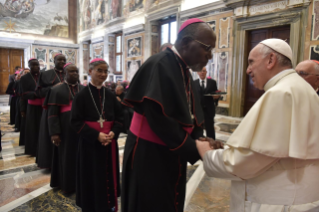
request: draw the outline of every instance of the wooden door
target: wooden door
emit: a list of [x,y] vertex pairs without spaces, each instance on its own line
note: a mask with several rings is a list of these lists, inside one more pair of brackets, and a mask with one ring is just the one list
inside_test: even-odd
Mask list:
[[[257,44],[263,40],[271,38],[278,38],[284,40],[286,40],[288,44],[290,40],[290,26],[284,26],[282,27],[269,28],[250,31],[249,30],[248,37],[248,52],[254,48]],[[263,94],[265,92],[257,89],[253,86],[253,82],[248,74],[247,76],[246,74],[245,99],[244,110],[244,114],[245,116],[250,109]]]
[[16,66],[24,67],[24,50],[22,49],[8,49],[0,48],[0,94],[5,94],[6,89],[9,83],[9,75],[10,75],[14,74],[15,70],[14,70]]

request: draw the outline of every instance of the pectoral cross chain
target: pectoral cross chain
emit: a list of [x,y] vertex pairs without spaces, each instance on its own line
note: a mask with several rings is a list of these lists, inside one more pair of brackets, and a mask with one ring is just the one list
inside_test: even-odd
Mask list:
[[100,124],[100,127],[103,128],[103,124],[105,121],[106,120],[101,117],[103,116],[100,116],[100,118],[97,122],[101,123]]

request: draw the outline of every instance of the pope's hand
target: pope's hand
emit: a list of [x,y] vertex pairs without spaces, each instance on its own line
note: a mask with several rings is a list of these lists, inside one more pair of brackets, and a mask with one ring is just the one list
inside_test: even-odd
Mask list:
[[196,146],[199,153],[202,159],[203,159],[204,156],[206,152],[212,150],[211,146],[210,146],[209,142],[205,141],[196,140]]
[[209,142],[212,149],[224,149],[224,144],[220,141],[216,141],[213,139],[209,137],[204,137],[206,138],[200,137],[199,139],[200,141],[204,141]]

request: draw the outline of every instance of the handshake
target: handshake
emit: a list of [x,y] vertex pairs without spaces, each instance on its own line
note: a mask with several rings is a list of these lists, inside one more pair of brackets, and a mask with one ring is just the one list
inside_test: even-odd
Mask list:
[[224,149],[224,145],[223,143],[219,141],[215,141],[214,139],[208,137],[202,138],[204,137],[200,137],[200,138],[196,140],[196,146],[201,157],[202,158],[203,158],[206,152],[211,150],[218,149]]

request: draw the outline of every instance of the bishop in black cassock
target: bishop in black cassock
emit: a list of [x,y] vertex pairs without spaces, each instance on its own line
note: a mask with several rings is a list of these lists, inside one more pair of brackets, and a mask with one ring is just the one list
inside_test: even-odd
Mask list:
[[21,97],[20,90],[20,77],[21,77],[19,73],[17,76],[17,79],[14,86],[15,93],[17,98],[16,101],[16,105],[15,122],[15,131],[18,132],[20,131],[21,123],[21,118],[20,101],[20,95]]
[[215,44],[215,35],[209,26],[198,19],[192,19],[195,22],[183,24],[174,47],[170,48],[151,57],[143,64],[134,77],[124,99],[126,103],[134,108],[134,113],[129,133],[126,142],[123,161],[122,190],[122,212],[182,212],[184,207],[186,180],[187,162],[194,164],[200,157],[196,147],[195,140],[203,136],[202,126],[204,119],[198,96],[194,89],[194,83],[188,68],[199,72],[212,56],[211,51]]
[[10,100],[10,123],[8,124],[14,125],[15,123],[16,106],[16,102],[17,98],[14,87],[16,82],[15,78],[14,80],[9,83],[6,90],[6,94],[9,94],[11,99]]
[[34,58],[31,58],[28,63],[31,70],[29,73],[21,77],[20,81],[21,91],[21,99],[22,103],[21,112],[21,116],[26,117],[25,136],[25,153],[36,157],[38,142],[38,137],[39,133],[40,123],[42,112],[42,106],[43,100],[35,90],[39,77],[39,72],[40,68],[38,60]]
[[[45,168],[50,168],[52,164],[53,145],[50,138],[48,128],[48,110],[44,108],[43,110],[39,134],[39,138],[38,151],[36,161],[38,167]],[[66,60],[65,56],[61,54],[57,54],[54,58],[55,68],[50,70],[46,71],[40,73],[40,78],[38,84],[37,89],[40,95],[40,97],[45,98],[47,94],[51,87],[59,83],[64,82],[64,78],[65,74],[62,67],[66,64]]]
[[65,65],[64,70],[66,74],[65,82],[52,88],[47,95],[44,105],[48,107],[48,125],[52,143],[56,145],[53,150],[52,168],[51,173],[51,180],[50,187],[60,187],[63,191],[68,192],[75,191],[76,181],[76,156],[78,148],[79,137],[70,124],[72,102],[74,98],[85,86],[78,84],[79,76],[77,66],[69,63]]
[[107,77],[108,67],[105,61],[101,59],[94,59],[90,64],[91,82],[74,98],[71,113],[71,125],[80,136],[77,159],[76,204],[82,208],[82,211],[117,211],[117,199],[120,195],[118,146],[116,141],[122,129],[123,116],[120,104],[113,93],[109,90],[102,86]]
[[[27,100],[23,99],[22,96],[21,82],[21,78],[20,79],[18,82],[18,92],[20,97],[19,100],[19,104],[16,106],[19,107],[19,114],[21,118],[20,125],[19,146],[25,145],[25,138],[26,120],[25,113],[20,113],[23,111],[27,111]],[[30,73],[30,71],[29,69],[25,69],[22,73],[21,77],[25,75],[29,73]]]

